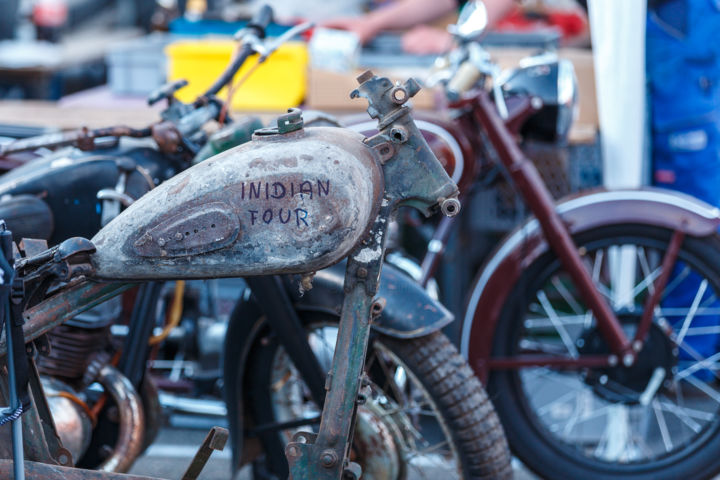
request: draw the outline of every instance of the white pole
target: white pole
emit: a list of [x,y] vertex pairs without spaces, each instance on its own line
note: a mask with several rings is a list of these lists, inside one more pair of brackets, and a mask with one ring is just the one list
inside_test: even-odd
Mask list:
[[[589,15],[593,50],[603,164],[604,185],[609,188],[628,188],[637,187],[647,183],[645,138],[646,132],[645,33],[646,19],[646,0],[589,0]],[[609,266],[614,308],[633,304],[632,292],[636,277],[636,249],[630,246],[621,248]]]
[[646,0],[589,0],[589,15],[593,48],[599,119],[603,153],[604,183],[607,188],[636,187],[646,183],[645,154],[646,113],[645,54]]

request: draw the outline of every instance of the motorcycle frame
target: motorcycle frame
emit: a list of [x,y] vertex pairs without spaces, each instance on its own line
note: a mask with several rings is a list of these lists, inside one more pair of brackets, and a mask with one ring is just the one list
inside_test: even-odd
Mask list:
[[[625,334],[617,317],[594,284],[583,264],[577,248],[572,239],[568,225],[558,213],[553,199],[533,163],[522,152],[515,141],[523,120],[535,111],[529,98],[515,99],[513,105],[508,104],[510,113],[508,119],[502,120],[486,90],[473,90],[449,106],[461,112],[452,131],[454,135],[469,141],[477,148],[492,148],[516,189],[538,221],[542,233],[541,238],[559,258],[586,303],[596,318],[598,329],[610,348],[608,355],[581,355],[577,358],[560,358],[549,355],[521,355],[509,358],[493,358],[491,345],[494,328],[500,313],[497,303],[494,310],[474,311],[474,316],[469,320],[488,324],[489,329],[483,329],[483,337],[487,339],[471,364],[483,381],[487,380],[488,369],[513,369],[534,366],[548,366],[562,368],[600,367],[619,365],[630,366],[634,363],[652,323],[653,313],[668,280],[687,229],[680,220],[671,225],[674,233],[662,260],[663,274],[654,280],[654,293],[647,298],[638,328],[631,339]],[[457,219],[453,217],[440,220],[422,262],[421,284],[425,285],[436,273]],[[463,194],[481,169],[471,155],[459,182]],[[514,267],[517,273],[512,278],[518,277],[524,263],[520,259]],[[481,145],[480,130],[488,137],[489,145]],[[468,310],[478,305],[469,304]],[[504,301],[508,292],[500,297]]]

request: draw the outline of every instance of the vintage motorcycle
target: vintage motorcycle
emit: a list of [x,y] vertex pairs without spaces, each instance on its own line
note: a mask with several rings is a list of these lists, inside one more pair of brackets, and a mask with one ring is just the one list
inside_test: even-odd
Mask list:
[[[257,18],[243,34],[239,56],[204,97],[190,106],[174,100],[172,94],[181,84],[169,85],[151,96],[151,103],[167,97],[169,106],[162,114],[163,122],[144,129],[111,128],[24,139],[1,147],[7,153],[42,147],[73,145],[81,149],[62,151],[19,168],[0,179],[0,208],[17,241],[24,236],[42,237],[54,245],[77,234],[89,236],[156,184],[203,158],[208,147],[220,151],[241,142],[258,126],[256,120],[236,120],[205,142],[200,127],[223,109],[214,96],[244,63],[249,47],[266,55],[284,39],[261,42],[263,20]],[[337,315],[343,303],[343,263],[316,273],[313,289],[300,295],[297,281],[290,277],[247,277],[250,288],[238,302],[229,321],[225,351],[241,353],[224,356],[224,380],[235,467],[252,460],[258,476],[266,474],[286,478],[288,471],[282,448],[295,428],[319,423],[319,409],[325,397],[325,377],[337,333]],[[106,302],[65,322],[46,334],[49,345],[36,359],[45,388],[54,387],[48,399],[59,433],[78,466],[124,472],[153,437],[160,419],[157,393],[145,371],[149,343],[158,343],[151,335],[162,285],[156,281],[140,286],[125,339],[115,346],[107,328],[118,318],[119,305]],[[414,372],[413,379],[424,380],[422,365],[434,365],[439,361],[458,362],[457,356],[438,331],[453,319],[446,310],[390,265],[383,269],[379,295],[387,301],[375,322],[369,348],[370,378],[384,390],[416,392],[420,384],[387,377],[389,371]],[[356,432],[354,456],[369,478],[384,478],[408,471],[418,476],[419,465],[433,465],[436,470],[454,469],[444,448],[424,455],[428,443],[407,427],[405,415],[382,416],[371,398],[363,409],[363,421],[373,424]],[[393,399],[393,405],[416,416],[432,438],[442,438],[442,425],[451,425],[453,413],[446,411],[441,396],[458,380],[450,377],[420,393]],[[379,455],[375,448],[377,428],[416,436]],[[166,302],[170,326],[178,317],[178,293]],[[130,382],[115,382],[119,393],[106,387],[108,373]],[[71,446],[68,438],[79,423],[86,427]],[[134,408],[119,408],[121,397],[129,398]],[[425,398],[437,408],[422,412]],[[32,243],[25,240],[22,249],[35,252]],[[435,352],[419,361],[418,352]],[[470,381],[468,396],[479,386]],[[188,312],[187,298],[180,309]],[[488,434],[480,427],[475,436]],[[469,369],[458,373],[469,377]]]
[[[419,325],[414,318],[405,318],[405,325],[391,316],[386,324],[378,318],[373,350],[379,352],[362,382],[360,373],[370,331],[369,312],[379,315],[385,302],[372,300],[380,273],[386,225],[390,214],[403,202],[426,210],[438,203],[446,214],[459,211],[454,188],[418,133],[404,104],[419,88],[413,81],[395,86],[386,79],[365,75],[356,94],[369,98],[369,113],[381,121],[381,133],[363,143],[361,136],[337,129],[304,129],[296,111],[280,119],[277,128],[257,132],[252,143],[199,164],[148,193],[99,232],[91,242],[71,239],[46,252],[32,252],[32,242],[22,245],[28,257],[16,264],[26,290],[26,340],[33,340],[74,315],[122,291],[128,285],[120,283],[99,284],[91,279],[114,282],[174,278],[200,278],[294,272],[307,274],[338,261],[352,251],[347,267],[342,317],[337,335],[340,353],[334,356],[317,442],[312,434],[300,433],[286,451],[294,478],[338,478],[342,472],[357,476],[358,464],[345,462],[347,438],[354,420],[354,405],[362,403],[357,415],[358,438],[373,439],[370,445],[353,445],[352,458],[373,460],[377,451],[387,456],[375,468],[388,468],[392,477],[430,464],[466,476],[503,476],[510,473],[501,432],[480,386],[448,344],[432,325]],[[395,352],[393,337],[413,338],[421,348]],[[463,425],[481,426],[459,435],[452,433]],[[33,438],[35,445],[48,447],[44,438]],[[42,460],[57,461],[57,455],[49,454]],[[422,438],[428,431],[439,441]],[[383,447],[376,451],[378,437],[383,439]],[[303,419],[297,426],[318,421]],[[437,323],[437,310],[429,316]]]
[[[720,290],[720,240],[716,233],[720,224],[719,210],[685,195],[653,188],[630,190],[597,190],[555,203],[535,167],[519,149],[515,138],[543,137],[554,141],[567,133],[573,118],[575,82],[571,64],[550,54],[529,57],[516,69],[502,74],[478,43],[487,20],[481,2],[471,2],[462,11],[455,33],[459,43],[439,72],[448,101],[447,118],[418,116],[418,125],[459,186],[462,200],[470,200],[473,189],[500,168],[534,215],[501,242],[474,278],[465,312],[460,341],[461,351],[480,378],[486,381],[514,453],[543,478],[703,478],[720,471],[720,459],[714,454],[720,447],[720,392],[716,387],[718,349],[701,349],[702,338],[714,340],[719,332],[717,297]],[[424,284],[436,274],[450,234],[459,232],[466,242],[474,241],[462,225],[474,212],[466,208],[461,216],[440,220],[428,244],[418,279]],[[448,268],[468,268],[467,255],[460,253]]]

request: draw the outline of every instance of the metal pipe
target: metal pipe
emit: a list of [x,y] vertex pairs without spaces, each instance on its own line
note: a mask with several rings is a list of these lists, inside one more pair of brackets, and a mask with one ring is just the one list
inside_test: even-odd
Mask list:
[[129,380],[116,369],[109,365],[105,365],[99,372],[98,381],[105,389],[117,406],[119,414],[119,426],[118,439],[112,454],[99,466],[99,470],[107,472],[127,472],[142,451],[145,423],[142,401],[140,397]]
[[617,354],[627,366],[634,363],[635,355],[631,347],[631,343],[621,326],[614,312],[598,291],[583,263],[577,248],[566,226],[555,208],[554,202],[536,168],[523,154],[485,93],[480,93],[477,97],[477,106],[475,113],[480,123],[485,129],[501,161],[508,171],[515,185],[523,195],[526,203],[537,219],[548,242],[577,287],[582,298],[596,317],[598,327],[613,353]]
[[[136,284],[116,283],[98,283],[85,281],[73,285],[59,292],[47,299],[25,311],[23,315],[25,322],[23,329],[25,342],[31,342],[67,320],[117,295],[134,286]],[[0,357],[7,354],[7,346],[5,340],[0,340]]]
[[[11,427],[14,476],[14,480],[24,480],[24,459],[22,429],[22,422],[20,418],[11,421]],[[14,354],[7,357],[7,362],[9,374],[10,407],[13,412],[22,407],[21,406],[17,390],[15,364]],[[13,338],[11,325],[12,321],[9,300],[5,306],[5,312],[6,326],[5,331],[8,348],[12,351],[13,347]]]

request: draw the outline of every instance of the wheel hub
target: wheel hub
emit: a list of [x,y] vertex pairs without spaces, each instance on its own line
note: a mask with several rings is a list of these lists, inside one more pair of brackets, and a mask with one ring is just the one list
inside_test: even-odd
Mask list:
[[[591,368],[585,372],[584,380],[586,384],[590,385],[598,396],[612,403],[633,404],[639,403],[642,394],[648,386],[657,368],[662,368],[664,372],[664,378],[671,378],[672,370],[677,363],[676,349],[671,340],[664,334],[660,328],[653,324],[650,328],[642,349],[638,354],[635,363],[629,367],[623,366]],[[582,346],[579,350],[581,354],[590,355],[598,355],[609,354],[610,350],[597,329],[592,329],[587,331],[580,337]],[[637,314],[627,315],[617,316],[623,325],[637,325],[640,319]]]
[[353,441],[353,456],[352,460],[358,462],[362,467],[363,478],[372,478],[395,479],[400,478],[403,471],[400,452],[402,448],[402,441],[397,427],[393,419],[394,415],[388,415],[383,407],[371,400],[357,409],[357,419]]

